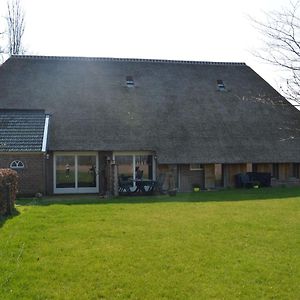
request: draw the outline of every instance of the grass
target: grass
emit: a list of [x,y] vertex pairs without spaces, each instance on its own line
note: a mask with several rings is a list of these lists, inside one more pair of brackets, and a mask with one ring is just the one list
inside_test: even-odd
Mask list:
[[93,196],[75,196],[48,198],[40,200],[26,199],[18,201],[18,215],[3,222],[0,231],[0,299],[300,299],[299,283],[300,277],[300,188],[277,188],[279,189],[236,190],[178,195],[174,197],[163,196],[103,199]]

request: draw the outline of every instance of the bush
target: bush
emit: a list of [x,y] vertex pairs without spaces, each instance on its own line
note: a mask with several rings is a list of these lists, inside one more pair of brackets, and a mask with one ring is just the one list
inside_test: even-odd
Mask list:
[[10,169],[0,169],[0,215],[4,215],[9,214],[11,213],[15,202],[17,190],[18,177],[17,172]]

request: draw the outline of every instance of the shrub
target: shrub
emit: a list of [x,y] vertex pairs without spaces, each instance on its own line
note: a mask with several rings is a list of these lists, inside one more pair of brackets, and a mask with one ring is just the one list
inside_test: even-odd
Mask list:
[[17,172],[10,169],[0,169],[0,215],[10,214],[14,205],[16,197],[17,189],[18,177]]

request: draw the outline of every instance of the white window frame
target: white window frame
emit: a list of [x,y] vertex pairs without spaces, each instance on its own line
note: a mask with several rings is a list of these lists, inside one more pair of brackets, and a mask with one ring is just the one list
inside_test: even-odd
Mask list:
[[[156,180],[156,166],[155,155],[153,152],[149,151],[136,151],[138,152],[130,151],[116,151],[118,152],[113,152],[113,161],[115,161],[115,157],[118,156],[132,156],[133,162],[133,180],[135,180],[135,176],[136,160],[136,156],[149,155],[153,156],[152,157],[152,165],[153,169],[152,171],[153,176],[153,180]],[[134,181],[134,185],[135,187],[135,183]]]
[[25,168],[25,164],[20,160],[15,160],[10,163],[10,168],[14,170],[18,170],[23,169]]
[[190,164],[190,171],[197,171],[205,169],[204,168],[203,164],[200,164],[196,163],[198,164],[193,163],[195,164]]
[[[66,194],[95,193],[99,193],[99,174],[98,176],[99,164],[98,153],[96,152],[55,152],[54,154],[53,165],[53,188],[54,194]],[[75,188],[57,188],[56,185],[56,160],[57,156],[73,156],[75,159],[74,163],[75,163],[74,167],[76,168],[74,170],[75,174]],[[96,187],[78,187],[78,156],[96,156]]]

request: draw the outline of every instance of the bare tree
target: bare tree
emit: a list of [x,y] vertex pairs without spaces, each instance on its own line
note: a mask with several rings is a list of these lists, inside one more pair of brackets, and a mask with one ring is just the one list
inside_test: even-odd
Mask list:
[[5,38],[5,30],[3,25],[2,24],[1,22],[0,25],[0,29],[1,27],[0,32],[0,64],[1,64],[3,59],[3,55],[5,52],[4,42]]
[[[0,45],[0,62],[1,64],[2,55],[5,51],[5,50],[1,44]],[[0,42],[2,38],[4,36],[4,32],[0,32]]]
[[282,68],[285,81],[281,87],[281,89],[285,96],[290,100],[296,101],[299,105],[300,101],[300,16],[299,5],[300,1],[295,2],[290,2],[290,6],[279,11],[274,11],[269,13],[265,13],[265,21],[252,20],[258,31],[262,34],[264,42],[264,48],[254,54],[265,61]]
[[8,46],[8,51],[10,55],[19,54],[23,53],[24,49],[22,45],[22,39],[25,29],[25,15],[19,0],[11,0],[7,2],[7,18],[6,16],[7,24]]

